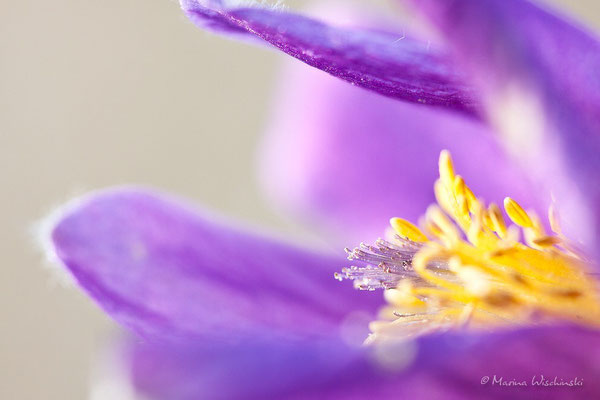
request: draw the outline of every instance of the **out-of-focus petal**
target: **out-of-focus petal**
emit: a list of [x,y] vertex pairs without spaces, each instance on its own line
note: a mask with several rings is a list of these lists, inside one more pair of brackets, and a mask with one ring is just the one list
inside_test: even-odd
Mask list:
[[582,240],[594,254],[599,254],[600,242],[600,125],[600,42],[585,30],[548,11],[524,0],[407,0],[430,21],[453,50],[456,59],[473,77],[472,83],[481,91],[486,114],[501,133],[506,145],[555,197],[570,236]]
[[92,194],[66,210],[52,230],[51,239],[57,256],[73,275],[81,287],[114,319],[143,336],[164,339],[197,338],[201,340],[237,340],[240,336],[250,334],[277,337],[336,335],[348,312],[361,310],[373,311],[380,302],[380,295],[367,296],[335,281],[332,274],[344,263],[342,258],[312,253],[268,238],[234,229],[173,199],[151,191],[125,187]]
[[261,40],[310,65],[351,83],[387,96],[414,102],[437,105],[472,114],[476,114],[474,97],[469,88],[462,83],[463,79],[444,54],[429,44],[409,38],[404,34],[381,31],[335,27],[304,16],[258,5],[251,6],[250,2],[238,2],[211,0],[181,0],[182,8],[189,18],[201,27],[223,33],[231,33]]
[[[414,398],[423,398],[420,393],[427,393],[429,384],[452,397],[459,398],[464,394],[470,398],[527,399],[567,399],[594,398],[600,395],[600,384],[596,378],[600,372],[600,364],[596,361],[600,355],[600,332],[586,328],[567,326],[528,328],[519,330],[499,331],[488,334],[466,334],[456,333],[422,338],[419,344],[420,352],[415,364],[416,368],[411,372],[416,381],[421,382]],[[544,379],[550,382],[548,386],[539,383]],[[498,382],[502,378],[504,385]],[[511,381],[520,383],[515,385]]]
[[[140,343],[134,345],[131,354],[132,378],[139,391],[153,398],[174,400],[213,399],[256,399],[273,398],[296,399],[357,399],[373,398],[387,400],[402,398],[427,399],[559,399],[596,398],[600,393],[599,372],[600,336],[597,332],[571,327],[551,327],[482,334],[449,334],[424,337],[413,343],[398,343],[381,348],[350,347],[334,341],[254,343],[248,340],[247,345],[236,347],[208,346],[199,344],[174,348]],[[551,386],[540,385],[545,379]]]
[[535,189],[496,143],[492,133],[481,123],[454,113],[394,101],[332,79],[320,71],[307,69],[298,64],[286,63],[274,102],[273,118],[259,156],[261,180],[270,198],[285,209],[342,240],[347,245],[383,235],[390,217],[397,216],[417,221],[434,199],[433,184],[437,177],[437,160],[442,149],[449,149],[455,161],[457,173],[463,175],[476,194],[488,201],[502,202],[504,196],[511,195],[528,207],[540,208],[534,195]]
[[296,342],[274,341],[267,343],[256,343],[250,339],[237,346],[224,346],[209,344],[198,344],[174,347],[158,346],[146,343],[132,343],[131,360],[131,370],[133,383],[141,393],[153,399],[187,400],[200,399],[228,400],[241,399],[281,399],[308,393],[316,394],[328,390],[329,386],[344,384],[336,381],[343,378],[344,371],[352,370],[353,363],[362,363],[361,353],[339,341],[302,341]]

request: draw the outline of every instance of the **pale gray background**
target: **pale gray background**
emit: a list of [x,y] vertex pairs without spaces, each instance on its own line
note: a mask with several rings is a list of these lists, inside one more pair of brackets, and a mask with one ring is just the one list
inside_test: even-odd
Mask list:
[[[188,23],[173,0],[118,0],[90,1],[74,0],[30,1],[0,0],[0,183],[2,275],[0,281],[0,399],[83,399],[88,397],[95,355],[117,327],[77,290],[63,287],[52,273],[45,270],[28,234],[30,224],[66,198],[83,190],[132,181],[158,186],[252,222],[290,230],[283,221],[270,213],[255,184],[253,151],[267,118],[269,97],[279,55],[203,33]],[[556,0],[594,28],[600,27],[600,7],[597,0]]]

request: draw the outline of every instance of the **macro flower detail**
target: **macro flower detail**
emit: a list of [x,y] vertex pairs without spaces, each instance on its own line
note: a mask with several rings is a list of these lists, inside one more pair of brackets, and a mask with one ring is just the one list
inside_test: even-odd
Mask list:
[[[371,323],[372,334],[368,341],[404,338],[440,330],[455,329],[491,329],[513,325],[546,324],[563,320],[593,326],[600,325],[600,300],[596,278],[587,269],[586,262],[567,238],[562,235],[557,214],[553,207],[548,212],[553,233],[548,234],[537,215],[527,212],[514,200],[508,197],[504,201],[505,211],[514,225],[508,226],[498,205],[492,203],[486,207],[482,200],[477,199],[462,177],[456,174],[449,153],[442,150],[439,161],[439,177],[434,186],[438,205],[430,206],[421,222],[426,235],[411,222],[392,217],[391,224],[395,232],[391,241],[378,239],[374,245],[362,244],[353,250],[346,249],[349,259],[366,263],[363,267],[352,266],[343,269],[342,274],[336,273],[338,279],[350,278],[358,289],[373,290],[377,288],[389,289],[384,293],[388,304],[379,315],[393,322],[379,321]],[[524,242],[519,240],[519,228],[523,232]]]
[[[365,27],[360,19],[345,26],[256,2],[215,0],[181,0],[184,14],[202,29],[269,46],[301,61],[282,77],[279,96],[259,158],[261,182],[277,207],[297,219],[296,225],[310,227],[319,245],[294,244],[287,235],[243,228],[238,219],[228,220],[154,188],[122,187],[98,191],[73,201],[53,216],[44,235],[47,252],[103,310],[135,336],[124,345],[129,378],[138,392],[152,399],[186,400],[209,399],[463,399],[496,398],[539,399],[592,398],[600,397],[600,319],[596,264],[600,247],[600,194],[599,41],[587,31],[526,0],[438,0],[406,1],[438,37],[404,35],[404,28]],[[495,388],[482,378],[497,376],[520,382],[542,375],[560,381],[583,380],[582,387]],[[366,241],[346,254],[354,263],[334,276],[352,280],[357,289],[331,278],[346,262],[338,244]],[[377,241],[392,214],[414,220],[433,202],[421,221],[392,218],[390,234]],[[548,224],[536,215],[552,197],[555,201]],[[501,199],[508,193],[535,211],[530,213],[512,198]]]

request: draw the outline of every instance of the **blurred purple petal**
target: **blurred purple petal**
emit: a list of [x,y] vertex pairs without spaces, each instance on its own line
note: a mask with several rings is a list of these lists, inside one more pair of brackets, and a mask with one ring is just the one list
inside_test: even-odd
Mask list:
[[331,385],[342,385],[343,381],[335,382],[356,363],[362,363],[361,354],[337,341],[315,341],[256,343],[251,340],[245,340],[243,345],[229,347],[197,344],[188,346],[169,347],[147,344],[132,344],[132,379],[135,386],[144,394],[157,399],[183,400],[200,399],[275,399],[288,398],[304,393],[318,393],[328,390]]
[[[460,398],[461,393],[468,394],[470,398],[553,399],[568,399],[595,398],[600,395],[600,383],[597,379],[600,373],[600,365],[597,361],[600,356],[600,335],[598,331],[579,327],[565,326],[537,327],[505,331],[500,330],[489,334],[472,334],[457,333],[420,338],[420,352],[413,375],[421,383],[436,385],[450,395]],[[542,376],[551,381],[556,377],[558,381],[570,381],[576,378],[583,383],[582,386],[545,386],[533,383],[534,379],[538,384]],[[527,386],[505,386],[492,382],[501,378],[505,381],[527,382]],[[488,377],[490,381],[484,382],[484,377]]]
[[520,169],[512,164],[484,125],[474,120],[456,114],[399,102],[367,92],[332,79],[320,71],[306,69],[300,65],[287,63],[274,102],[274,115],[260,156],[261,180],[270,197],[286,210],[320,228],[348,245],[373,239],[383,234],[391,216],[399,216],[416,221],[434,200],[433,184],[437,176],[437,159],[442,148],[451,150],[458,171],[478,195],[489,201],[501,202],[508,194],[529,207],[545,210],[534,196],[535,190]]
[[[131,356],[133,380],[139,391],[153,398],[174,400],[211,399],[255,399],[274,398],[297,399],[394,399],[403,398],[426,399],[478,399],[482,398],[545,399],[596,398],[600,395],[600,384],[597,379],[600,369],[600,335],[596,332],[574,327],[550,327],[482,334],[449,334],[424,337],[413,343],[398,343],[381,348],[365,347],[350,347],[334,341],[313,341],[258,343],[249,340],[242,346],[224,347],[199,344],[179,347],[167,347],[141,343],[133,344]],[[535,386],[543,377],[550,381],[567,382],[576,379],[582,386]],[[526,382],[527,386],[505,386],[498,383],[500,379],[504,381]]]
[[295,14],[258,6],[253,7],[227,6],[228,1],[208,0],[181,0],[182,7],[188,17],[198,25],[212,30],[261,39],[282,51],[312,66],[351,83],[390,97],[421,103],[441,106],[476,115],[476,105],[470,90],[444,54],[437,51],[431,45],[408,38],[402,33],[390,33],[381,31],[335,27],[310,18]]
[[569,234],[582,240],[598,255],[600,246],[600,95],[600,42],[585,30],[527,1],[509,0],[456,0],[451,2],[443,0],[409,0],[438,30],[453,50],[457,61],[473,75],[473,82],[483,94],[484,106],[491,122],[499,128],[506,145],[555,197]]
[[233,229],[175,200],[151,191],[136,189],[116,189],[90,195],[64,214],[52,232],[52,240],[57,255],[84,289],[117,321],[143,336],[167,339],[196,338],[200,340],[235,340],[246,334],[278,336],[306,336],[335,335],[350,311],[373,311],[382,299],[376,294],[366,295],[334,280],[333,273],[343,262],[342,258],[316,254],[264,237]]

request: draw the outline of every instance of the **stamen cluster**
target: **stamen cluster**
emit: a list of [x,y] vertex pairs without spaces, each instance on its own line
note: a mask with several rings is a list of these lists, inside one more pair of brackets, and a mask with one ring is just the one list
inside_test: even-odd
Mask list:
[[596,279],[586,271],[586,261],[561,232],[557,212],[551,207],[549,217],[552,233],[547,233],[535,213],[527,212],[514,200],[507,197],[504,201],[504,210],[512,224],[508,224],[499,206],[493,203],[488,206],[474,195],[461,176],[455,175],[452,161],[448,151],[442,151],[439,162],[440,177],[435,183],[434,188],[437,204],[430,206],[420,224],[420,228],[405,220],[393,217],[390,222],[395,233],[389,241],[380,239],[373,245],[362,244],[353,250],[346,249],[350,259],[365,265],[346,267],[336,277],[341,280],[345,278],[353,280],[356,288],[367,290],[383,288],[388,305],[380,311],[380,320],[372,323],[370,341],[418,335],[432,331],[456,328],[487,329],[514,324],[539,324],[557,320],[562,320],[591,325],[600,325],[600,307]]

